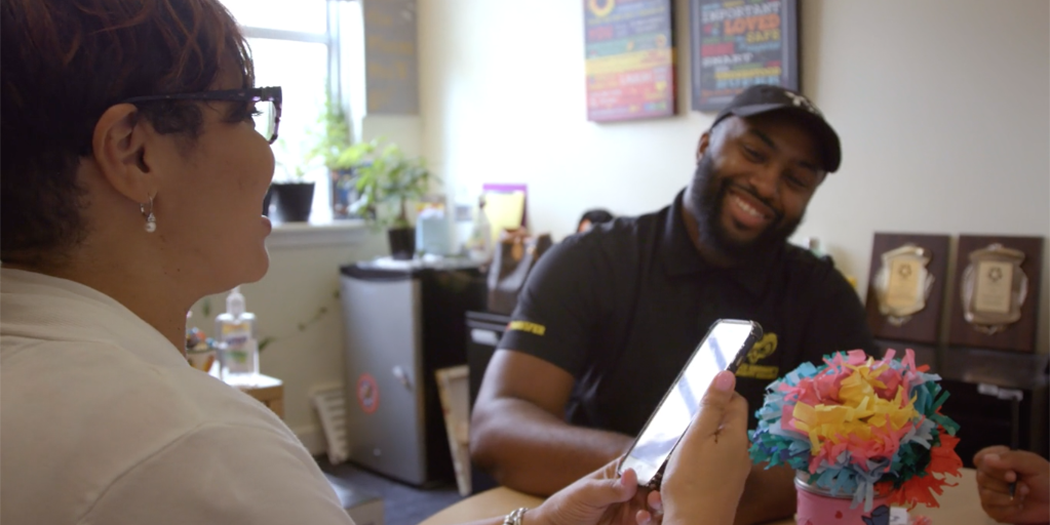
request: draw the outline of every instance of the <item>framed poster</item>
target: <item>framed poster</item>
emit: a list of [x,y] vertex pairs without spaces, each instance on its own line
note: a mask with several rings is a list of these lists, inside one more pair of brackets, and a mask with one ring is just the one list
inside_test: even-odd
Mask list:
[[585,15],[585,59],[588,120],[600,122],[671,116],[675,114],[675,94],[672,21],[672,0],[583,0]]
[[698,111],[719,111],[737,94],[749,86],[757,84],[774,84],[799,92],[798,35],[798,13],[797,0],[691,0],[690,7],[692,109]]

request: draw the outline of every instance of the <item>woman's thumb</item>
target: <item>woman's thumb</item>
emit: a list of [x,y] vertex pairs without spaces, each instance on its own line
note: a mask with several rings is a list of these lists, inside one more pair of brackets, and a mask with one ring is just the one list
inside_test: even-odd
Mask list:
[[689,433],[698,433],[703,436],[716,434],[724,419],[727,408],[734,396],[735,378],[734,373],[727,371],[722,371],[717,374],[701,400],[699,411],[690,428]]
[[633,469],[626,469],[621,477],[606,479],[590,479],[585,482],[578,492],[580,496],[580,501],[584,501],[587,505],[599,508],[626,501],[633,497],[638,490],[637,475]]

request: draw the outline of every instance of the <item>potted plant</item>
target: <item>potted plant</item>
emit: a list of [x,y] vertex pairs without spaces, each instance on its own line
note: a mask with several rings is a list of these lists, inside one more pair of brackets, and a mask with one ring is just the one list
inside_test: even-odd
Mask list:
[[331,205],[334,219],[350,217],[349,206],[354,199],[353,172],[354,155],[348,151],[352,148],[349,122],[345,110],[329,95],[326,100],[325,108],[318,119],[318,133],[314,134],[315,142],[307,155],[312,159],[320,158],[328,170],[331,189]]
[[[275,201],[278,218],[287,221],[307,221],[311,212],[315,183],[306,179],[307,173],[322,166],[328,169],[331,188],[331,203],[334,218],[349,218],[348,206],[352,198],[352,162],[348,154],[351,144],[349,120],[341,105],[329,94],[316,120],[317,125],[307,131],[307,139],[297,147],[287,142],[285,138],[279,138],[275,144],[275,153],[284,175],[276,179],[271,189]],[[289,159],[299,159],[295,165],[289,165]]]
[[350,212],[364,218],[372,224],[387,230],[392,255],[396,259],[411,259],[415,252],[415,231],[408,213],[408,202],[423,197],[437,178],[430,172],[421,158],[408,156],[395,144],[376,139],[372,141],[355,144],[344,152],[339,158],[353,168],[353,186],[359,196],[350,207]]
[[275,144],[277,163],[283,176],[276,178],[272,184],[268,193],[274,202],[274,206],[276,218],[284,222],[303,222],[308,221],[311,213],[315,186],[314,182],[306,180],[306,175],[311,167],[311,156],[302,157],[304,160],[290,167],[287,160],[300,157],[290,150],[289,145],[280,137]]

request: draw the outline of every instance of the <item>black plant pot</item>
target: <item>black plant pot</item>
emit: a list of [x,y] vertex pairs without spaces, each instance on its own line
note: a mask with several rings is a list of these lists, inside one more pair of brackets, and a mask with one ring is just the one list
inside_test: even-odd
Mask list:
[[409,260],[413,258],[415,253],[415,228],[411,227],[405,228],[394,228],[388,229],[387,233],[393,259],[398,260]]
[[268,189],[263,201],[262,216],[270,216],[270,209],[272,198],[273,193],[273,189],[271,185]]
[[307,183],[276,183],[271,186],[275,205],[275,217],[282,222],[307,222],[311,213],[314,191],[314,182]]

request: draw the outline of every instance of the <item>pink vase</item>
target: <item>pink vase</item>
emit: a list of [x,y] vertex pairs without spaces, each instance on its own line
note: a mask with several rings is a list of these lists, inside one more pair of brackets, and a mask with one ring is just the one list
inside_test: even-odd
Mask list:
[[808,479],[808,474],[800,472],[796,476],[795,482],[797,494],[797,510],[796,521],[798,525],[889,525],[890,509],[886,497],[875,497],[870,511],[865,512],[863,502],[852,508],[852,495],[833,496],[828,490],[809,485],[804,479]]

